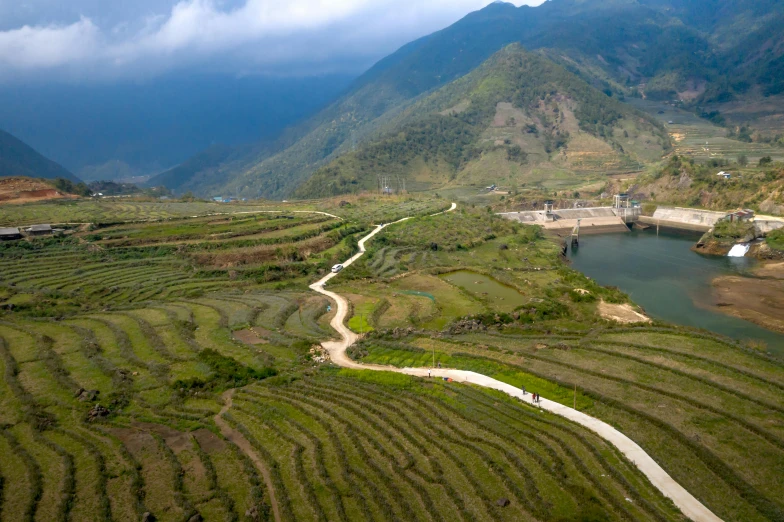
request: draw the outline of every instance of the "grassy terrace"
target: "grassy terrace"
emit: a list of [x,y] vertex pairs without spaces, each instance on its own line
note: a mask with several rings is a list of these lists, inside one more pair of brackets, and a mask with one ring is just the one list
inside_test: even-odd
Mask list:
[[[247,453],[222,435],[215,422],[227,390],[237,389],[224,420],[247,440],[268,471],[278,509],[284,520],[682,520],[681,516],[626,460],[588,431],[495,393],[456,383],[428,382],[395,375],[341,370],[314,361],[312,345],[330,336],[328,302],[305,287],[334,263],[349,256],[369,224],[413,214],[422,216],[449,207],[442,198],[383,199],[356,197],[316,204],[345,219],[294,213],[179,218],[146,223],[142,210],[125,224],[128,201],[105,207],[108,222],[63,238],[0,245],[0,520],[139,520],[147,510],[163,521],[183,521],[198,513],[206,520],[271,520],[273,507],[266,479]],[[784,374],[779,363],[722,341],[670,328],[612,328],[596,314],[596,301],[626,302],[621,292],[602,288],[560,264],[556,247],[531,230],[469,207],[448,215],[411,220],[388,229],[371,243],[371,251],[329,286],[349,296],[354,306],[353,326],[376,332],[351,352],[359,359],[396,365],[428,365],[435,358],[446,365],[477,370],[570,404],[578,384],[577,407],[612,423],[645,447],[674,477],[726,520],[781,520]],[[475,274],[477,281],[455,279],[456,268]],[[516,292],[523,307],[511,306],[508,291]],[[40,205],[37,210],[52,216],[62,209]],[[193,211],[170,203],[171,215]],[[592,298],[572,291],[587,288]]]

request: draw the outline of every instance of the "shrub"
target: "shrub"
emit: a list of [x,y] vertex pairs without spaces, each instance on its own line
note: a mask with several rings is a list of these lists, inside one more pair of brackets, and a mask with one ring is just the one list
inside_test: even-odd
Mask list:
[[220,388],[233,388],[246,386],[254,381],[261,380],[277,375],[277,371],[273,368],[267,367],[259,370],[245,366],[232,358],[223,355],[212,349],[205,349],[198,353],[198,360],[204,363],[212,369],[213,375],[207,380],[196,378],[175,381],[173,387],[178,390],[186,390],[201,389],[214,390]]

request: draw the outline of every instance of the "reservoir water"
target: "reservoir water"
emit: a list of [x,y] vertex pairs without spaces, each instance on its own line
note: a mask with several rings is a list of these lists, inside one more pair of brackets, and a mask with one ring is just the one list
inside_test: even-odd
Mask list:
[[721,275],[745,273],[757,262],[750,258],[707,256],[694,253],[689,249],[700,237],[662,231],[658,236],[655,230],[633,231],[621,234],[589,235],[582,237],[579,249],[570,249],[568,254],[573,267],[605,286],[616,286],[625,292],[652,317],[673,323],[700,328],[737,339],[751,339],[764,341],[771,352],[780,356],[784,355],[784,335],[765,329],[747,321],[719,313],[713,306],[711,280]]

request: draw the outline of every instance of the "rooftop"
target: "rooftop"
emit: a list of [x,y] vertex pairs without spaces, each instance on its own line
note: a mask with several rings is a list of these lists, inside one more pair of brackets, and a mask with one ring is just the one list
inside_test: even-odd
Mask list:
[[51,231],[52,229],[51,225],[47,224],[42,224],[40,225],[32,225],[28,230],[32,232],[36,232]]

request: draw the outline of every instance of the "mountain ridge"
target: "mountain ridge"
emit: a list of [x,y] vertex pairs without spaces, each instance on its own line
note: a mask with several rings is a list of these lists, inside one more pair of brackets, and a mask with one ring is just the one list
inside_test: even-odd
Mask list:
[[[669,0],[551,0],[537,7],[495,3],[470,14],[453,25],[405,45],[377,63],[351,85],[344,95],[305,123],[289,131],[288,137],[260,155],[205,166],[205,176],[194,171],[182,185],[168,187],[202,193],[218,190],[245,197],[283,198],[291,196],[314,172],[366,142],[380,138],[393,121],[427,95],[474,70],[497,51],[511,43],[520,43],[527,49],[541,51],[610,97],[639,95],[656,100],[682,99],[693,106],[710,106],[712,111],[720,111],[725,102],[784,92],[784,44],[773,46],[773,52],[765,52],[771,38],[784,40],[784,30],[775,26],[777,17],[784,14],[784,6],[765,0],[739,4],[725,0],[694,0],[686,3]],[[762,53],[757,65],[749,65],[742,57]],[[765,40],[766,28],[775,27],[776,32]],[[734,65],[730,64],[733,51],[740,56]],[[721,13],[705,19],[699,13]]]
[[[455,182],[469,184],[490,183],[506,171],[505,183],[516,185],[535,169],[570,171],[576,176],[632,168],[646,161],[657,160],[669,149],[669,139],[663,129],[649,117],[605,95],[572,73],[538,53],[529,53],[518,44],[512,44],[494,55],[476,70],[421,99],[403,111],[397,121],[390,124],[385,135],[353,152],[345,154],[315,172],[294,194],[307,199],[322,194],[334,195],[378,188],[378,176],[383,175],[410,188],[436,188]],[[654,149],[639,153],[642,141],[659,144]],[[593,165],[583,160],[588,154],[593,154]],[[462,179],[467,172],[471,179]]]
[[21,177],[50,179],[63,178],[75,182],[80,182],[79,178],[57,163],[45,157],[24,142],[7,132],[0,130],[0,177]]

